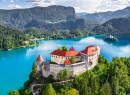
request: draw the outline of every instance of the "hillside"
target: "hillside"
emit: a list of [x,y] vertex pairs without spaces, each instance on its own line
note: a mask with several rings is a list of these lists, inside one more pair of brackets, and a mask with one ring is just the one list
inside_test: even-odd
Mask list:
[[[5,26],[1,24],[0,25],[0,50],[6,50],[10,49],[19,48],[22,46],[25,46],[26,48],[26,45],[32,45],[35,43],[32,41],[30,41],[28,37],[21,31],[16,30]],[[25,45],[24,41],[28,42],[29,43]]]
[[130,37],[130,17],[126,18],[118,18],[112,19],[108,21],[101,25],[97,26],[95,28],[94,27],[92,31],[98,34],[110,34],[122,36]]
[[52,23],[44,22],[36,20],[34,20],[25,25],[26,30],[27,29],[31,27],[35,27],[39,29],[46,30],[50,29],[55,28],[59,30],[68,30],[83,29],[91,29],[99,24],[100,23],[98,23],[94,21],[87,20],[87,19],[80,18],[78,19],[66,21],[62,21],[57,23]]
[[50,6],[48,7],[38,7],[23,9],[6,10],[0,10],[0,23],[15,29],[21,29],[19,30],[25,29],[24,26],[29,23],[36,20],[39,22],[49,21],[51,22],[55,22],[65,20],[72,20],[76,18],[75,11],[73,7],[56,6]]
[[102,12],[90,14],[88,14],[80,17],[83,17],[89,20],[100,22],[104,22],[114,18],[127,17],[129,17],[130,15],[130,7],[128,7],[122,10],[114,11]]

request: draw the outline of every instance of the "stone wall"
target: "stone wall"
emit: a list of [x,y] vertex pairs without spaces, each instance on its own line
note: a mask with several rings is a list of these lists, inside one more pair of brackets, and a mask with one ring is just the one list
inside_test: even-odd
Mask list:
[[[42,64],[42,72],[43,76],[47,77],[51,74],[53,75],[54,79],[57,79],[57,76],[58,72],[59,72],[66,68],[69,70],[72,75],[72,76],[81,74],[82,73],[88,70],[90,70],[96,66],[98,62],[98,56],[100,53],[100,51],[95,54],[93,55],[88,55],[80,52],[81,56],[80,57],[76,57],[76,61],[83,61],[81,62],[69,65],[65,65],[63,64],[65,60],[68,59],[72,58],[70,57],[63,57],[62,59],[62,56],[55,56],[55,58],[53,54],[53,58],[51,54],[51,61],[58,63],[59,64],[51,64],[44,62]],[[89,63],[92,62],[92,64]],[[62,64],[60,64],[61,62]]]

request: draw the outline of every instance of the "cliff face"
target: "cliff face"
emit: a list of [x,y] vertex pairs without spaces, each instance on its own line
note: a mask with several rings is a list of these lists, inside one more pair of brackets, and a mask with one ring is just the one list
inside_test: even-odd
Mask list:
[[51,22],[55,22],[65,20],[71,20],[76,19],[75,11],[73,7],[56,6],[55,6],[51,6],[47,7],[37,7],[25,9],[21,9],[7,10],[0,10],[0,23],[10,27],[12,28],[19,29],[24,29],[24,26],[30,22],[36,20],[42,22],[46,21]]

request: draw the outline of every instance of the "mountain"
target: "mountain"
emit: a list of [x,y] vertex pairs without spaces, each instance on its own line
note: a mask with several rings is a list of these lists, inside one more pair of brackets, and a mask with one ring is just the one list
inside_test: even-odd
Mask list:
[[80,18],[78,19],[66,21],[63,21],[55,23],[41,22],[43,21],[34,20],[25,25],[25,28],[28,29],[31,27],[35,27],[42,30],[46,30],[50,29],[55,28],[59,30],[68,30],[83,29],[91,29],[100,24],[94,21],[92,21],[82,18]]
[[76,13],[79,17],[87,15],[89,13],[83,12],[81,13]]
[[89,20],[100,22],[102,22],[102,23],[111,19],[116,18],[125,17],[129,17],[130,15],[130,7],[128,7],[122,10],[113,11],[103,12],[96,13],[90,14],[88,14],[84,16],[81,16]]
[[6,10],[1,9],[0,12],[0,23],[15,29],[19,29],[23,30],[25,25],[33,21],[37,20],[39,22],[49,21],[50,22],[55,22],[65,20],[72,20],[77,18],[75,12],[74,8],[72,7],[56,6],[51,6],[47,7],[38,7],[23,9]]
[[98,34],[110,34],[117,35],[121,36],[130,37],[130,17],[126,18],[125,17],[123,18],[115,18],[108,21],[101,25],[99,25],[94,28],[93,29],[92,31]]

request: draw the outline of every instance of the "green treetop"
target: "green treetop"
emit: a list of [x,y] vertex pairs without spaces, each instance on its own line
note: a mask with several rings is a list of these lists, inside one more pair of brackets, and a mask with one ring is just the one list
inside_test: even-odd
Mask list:
[[68,69],[66,68],[64,69],[57,74],[57,75],[58,80],[62,80],[61,81],[69,79],[69,78],[71,75]]
[[62,48],[60,47],[57,49],[62,51]]
[[109,83],[108,82],[104,84],[101,90],[101,95],[112,95],[111,87]]
[[67,47],[66,46],[62,46],[62,50],[64,51],[68,51]]
[[52,84],[49,84],[46,88],[46,89],[42,91],[42,95],[56,95],[56,93],[53,87],[52,88]]
[[6,94],[11,95],[20,95],[19,91],[17,90],[12,90],[14,91],[10,91]]
[[65,91],[65,95],[79,95],[79,94],[77,90],[73,88],[74,89],[68,90],[70,91]]
[[32,68],[32,73],[31,74],[32,78],[36,79],[38,72],[38,68],[36,62],[34,62]]
[[37,40],[36,39],[36,44],[39,45],[39,41]]
[[76,63],[75,58],[73,55],[70,60],[72,64]]

